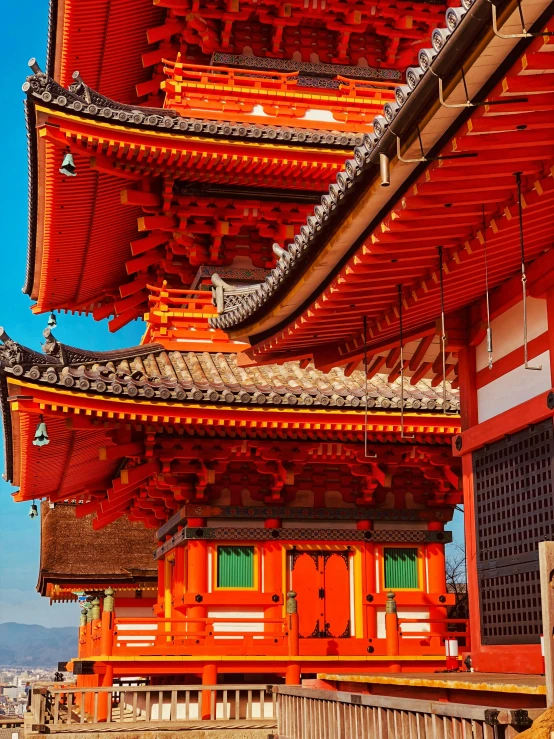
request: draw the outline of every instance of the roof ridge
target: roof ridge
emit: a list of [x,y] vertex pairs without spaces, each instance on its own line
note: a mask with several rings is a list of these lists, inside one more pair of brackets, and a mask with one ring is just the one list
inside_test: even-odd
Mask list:
[[[0,327],[0,373],[4,378],[21,377],[39,385],[56,386],[104,396],[123,396],[168,402],[204,401],[229,404],[337,407],[344,406],[363,411],[365,406],[364,384],[353,374],[340,390],[336,388],[328,374],[309,365],[304,369],[298,361],[287,362],[287,367],[276,365],[235,366],[236,355],[222,355],[218,352],[168,351],[162,344],[152,344],[105,352],[95,352],[71,347],[58,342],[49,328],[45,330],[45,354],[35,352],[15,342]],[[460,405],[448,382],[448,401],[444,408],[439,388],[430,390],[426,384],[423,388],[404,388],[404,402],[406,410],[426,412],[457,412]],[[370,408],[394,411],[400,408],[399,395],[386,380],[386,376],[375,375],[367,401]],[[159,357],[164,359],[164,368],[160,368]],[[213,370],[207,368],[211,362]]]

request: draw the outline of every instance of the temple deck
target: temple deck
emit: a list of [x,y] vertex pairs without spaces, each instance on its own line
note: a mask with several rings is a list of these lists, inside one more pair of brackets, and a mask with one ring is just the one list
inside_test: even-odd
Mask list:
[[318,673],[317,687],[326,687],[332,690],[359,692],[396,698],[406,698],[478,705],[495,706],[499,708],[542,710],[546,707],[546,687],[544,675],[509,674],[468,672],[448,673],[422,673],[396,674],[377,673],[362,675],[342,675],[334,673]]

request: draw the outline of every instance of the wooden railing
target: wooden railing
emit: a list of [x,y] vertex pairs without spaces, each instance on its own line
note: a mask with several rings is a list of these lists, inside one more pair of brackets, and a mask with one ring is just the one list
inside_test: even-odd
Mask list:
[[211,654],[289,654],[290,632],[287,628],[287,619],[281,618],[276,619],[239,617],[235,618],[218,616],[214,617],[171,619],[153,617],[149,618],[115,618],[113,640],[112,655],[182,654],[184,649],[189,654],[204,654],[208,646]]
[[33,731],[44,733],[91,731],[96,727],[101,731],[112,730],[136,731],[160,728],[179,730],[198,728],[216,723],[218,727],[269,728],[276,726],[276,697],[268,685],[248,685],[119,686],[90,688],[64,687],[34,689],[31,701],[31,710],[33,717]]
[[486,706],[352,693],[339,691],[315,690],[290,686],[276,686],[272,689],[278,694],[277,706],[278,732],[274,739],[383,739],[451,737],[489,739],[509,738],[525,730],[544,709],[500,709]]
[[[434,638],[447,639],[457,639],[463,647],[464,651],[470,651],[470,640],[469,619],[434,619],[426,618],[418,619],[398,618],[398,631],[402,647],[401,653],[409,650],[409,639],[418,638],[430,639]],[[428,625],[428,630],[423,629],[419,630],[404,629],[403,627],[410,624],[420,625],[423,627]]]

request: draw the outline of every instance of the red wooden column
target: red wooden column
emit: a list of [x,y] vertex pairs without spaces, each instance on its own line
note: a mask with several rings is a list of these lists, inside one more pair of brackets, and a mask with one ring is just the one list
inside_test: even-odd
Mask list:
[[[187,610],[187,618],[191,619],[198,618],[202,619],[206,617],[207,611],[206,606],[202,604],[204,596],[208,589],[208,546],[206,541],[198,539],[190,539],[187,546],[187,576],[189,596],[199,605],[190,605]],[[187,625],[187,630],[191,632],[205,631],[205,622],[192,622]],[[196,527],[201,528],[205,526],[205,519],[189,519],[189,527]]]
[[[376,567],[375,544],[369,541],[364,544],[364,572],[365,592],[363,593],[365,618],[365,637],[369,639],[373,639],[377,638],[377,608],[373,600],[376,589]],[[373,526],[373,522],[369,520],[366,520],[357,522],[357,530],[372,530]]]
[[[112,655],[113,647],[114,617],[115,619],[114,606],[115,602],[113,589],[109,588],[105,590],[105,597],[103,601],[103,606],[101,626],[101,647],[100,652],[102,657],[108,657]],[[101,722],[107,721],[110,717],[110,711],[112,695],[108,692],[99,694],[98,703],[98,721]],[[107,662],[105,666],[105,671],[102,676],[101,687],[111,687],[113,684],[113,663]]]
[[[262,564],[263,570],[264,591],[269,594],[274,598],[278,596],[279,601],[265,610],[266,617],[269,619],[277,619],[282,618],[283,612],[282,598],[283,584],[282,559],[283,545],[276,541],[269,541],[264,543],[263,552],[263,560]],[[276,634],[282,634],[283,630],[280,624],[265,624],[265,631]],[[281,528],[281,521],[277,519],[267,519],[264,524],[265,528],[272,529],[276,529]]]
[[[444,544],[437,542],[431,542],[426,545],[427,574],[428,574],[427,586],[428,592],[436,597],[446,594],[446,579],[445,556]],[[429,609],[430,620],[439,619],[445,622],[447,614],[446,606],[434,606]],[[428,522],[428,531],[444,531],[444,523],[436,522]],[[431,624],[431,631],[443,632],[445,627],[440,624]]]

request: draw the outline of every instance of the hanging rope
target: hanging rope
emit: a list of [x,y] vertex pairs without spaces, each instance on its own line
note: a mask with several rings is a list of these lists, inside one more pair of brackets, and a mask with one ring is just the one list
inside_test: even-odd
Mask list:
[[484,245],[485,278],[486,313],[487,319],[487,341],[488,363],[488,368],[493,369],[493,354],[492,331],[490,315],[489,283],[488,268],[487,239],[485,217],[485,206],[483,203],[482,208],[483,231]]
[[364,353],[364,375],[365,379],[364,384],[365,384],[364,393],[365,402],[364,411],[364,457],[375,458],[375,454],[368,455],[368,364],[367,341],[367,317],[363,316],[363,331]]
[[518,212],[519,218],[520,245],[521,261],[521,273],[523,304],[524,364],[525,369],[541,371],[543,366],[532,366],[528,364],[528,342],[527,319],[527,291],[526,286],[527,280],[525,262],[525,250],[523,224],[522,199],[521,190],[521,172],[516,172],[515,174],[517,189]]
[[444,290],[443,273],[443,246],[438,246],[439,262],[440,299],[441,307],[441,341],[442,363],[443,402],[443,409],[445,409],[447,401],[446,384],[446,343],[445,320]]
[[405,436],[404,413],[404,364],[403,341],[403,313],[402,290],[402,285],[398,284],[398,300],[399,322],[400,359],[400,388],[401,392],[400,403],[401,427],[401,439],[410,438],[415,438],[412,436]]

